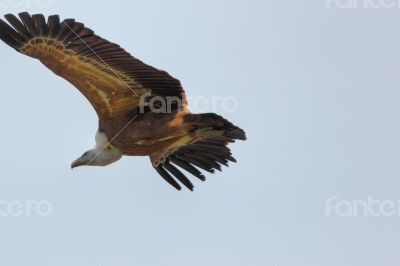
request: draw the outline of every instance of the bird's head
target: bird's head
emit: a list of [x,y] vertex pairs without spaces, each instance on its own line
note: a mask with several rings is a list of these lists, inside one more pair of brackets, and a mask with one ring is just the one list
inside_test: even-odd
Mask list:
[[95,138],[96,142],[96,146],[92,149],[87,151],[80,157],[71,164],[71,169],[81,166],[105,166],[115,162],[119,160],[123,155],[123,153],[109,142],[107,137],[102,131],[98,131]]
[[72,162],[71,167],[72,169],[80,166],[104,166],[108,165],[117,161],[121,158],[123,154],[118,150],[110,146],[102,149],[95,148],[87,151],[80,157],[74,161]]

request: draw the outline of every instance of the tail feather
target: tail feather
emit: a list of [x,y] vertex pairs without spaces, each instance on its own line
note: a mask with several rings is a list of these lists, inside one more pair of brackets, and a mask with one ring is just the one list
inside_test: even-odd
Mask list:
[[[199,128],[210,127],[215,130],[219,130],[224,132],[223,136],[224,136],[233,140],[246,140],[246,136],[243,130],[221,116],[214,113],[207,113],[203,114],[192,114],[187,117],[189,123],[192,123]],[[211,142],[215,143],[215,140],[211,140]]]

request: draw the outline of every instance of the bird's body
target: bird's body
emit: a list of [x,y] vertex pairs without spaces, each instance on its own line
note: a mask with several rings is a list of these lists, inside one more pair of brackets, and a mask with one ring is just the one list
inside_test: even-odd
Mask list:
[[170,143],[179,138],[186,135],[190,132],[189,124],[184,123],[184,117],[192,115],[186,110],[164,114],[161,114],[150,112],[138,115],[134,113],[125,115],[121,117],[101,120],[99,122],[99,131],[104,133],[110,140],[114,138],[112,142],[114,146],[121,150],[124,154],[134,156],[143,156],[150,155],[156,152],[167,148]]
[[192,191],[193,185],[179,169],[180,168],[203,180],[206,180],[198,168],[211,172],[221,169],[220,165],[227,165],[228,161],[235,161],[227,145],[237,139],[245,140],[245,132],[217,114],[192,114],[188,108],[184,91],[179,81],[165,72],[152,67],[133,57],[119,46],[100,37],[80,23],[70,18],[60,22],[58,15],[50,16],[47,21],[42,14],[32,15],[25,12],[19,14],[19,19],[11,14],[5,16],[9,24],[0,19],[0,39],[19,52],[39,60],[54,73],[69,81],[89,100],[99,116],[99,128],[96,134],[96,146],[84,154],[72,163],[72,167],[85,165],[104,166],[117,161],[123,156],[149,156],[154,167],[165,180],[176,188],[181,189],[174,177]]

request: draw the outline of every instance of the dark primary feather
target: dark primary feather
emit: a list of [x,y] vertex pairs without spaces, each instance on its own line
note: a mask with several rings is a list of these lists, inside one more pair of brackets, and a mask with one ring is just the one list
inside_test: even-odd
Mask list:
[[[17,17],[12,14],[8,14],[4,16],[9,23],[16,29],[18,33],[24,36],[26,40],[27,40],[33,37],[33,34],[28,31],[24,25]],[[3,30],[2,28],[1,30]]]
[[25,27],[28,31],[29,32],[34,36],[38,36],[39,30],[40,29],[37,29],[33,19],[32,18],[29,13],[25,12],[21,13],[20,12],[19,16]]
[[38,30],[38,36],[47,36],[48,32],[48,29],[45,18],[42,14],[34,14],[36,15],[32,15],[32,17],[35,23],[35,25]]
[[190,173],[194,176],[198,178],[202,181],[205,181],[206,179],[206,178],[198,169],[194,167],[189,163],[185,161],[180,159],[173,155],[172,154],[169,158],[172,163],[178,166],[186,171]]
[[168,172],[160,165],[161,166],[155,167],[156,170],[165,181],[167,181],[167,182],[178,190],[182,190],[181,189],[180,185],[176,182]]
[[194,186],[193,185],[190,181],[184,174],[171,164],[168,162],[167,162],[163,164],[164,168],[168,171],[174,176],[183,184],[190,190],[193,191]]
[[215,163],[207,157],[205,156],[195,156],[195,155],[191,153],[186,153],[180,152],[176,154],[178,158],[180,158],[188,161],[200,168],[211,173],[215,173],[214,168],[219,168],[219,165]]
[[61,28],[60,23],[60,19],[58,15],[51,15],[53,16],[49,16],[48,21],[49,35],[49,37],[54,38],[56,37],[58,33],[60,28]]

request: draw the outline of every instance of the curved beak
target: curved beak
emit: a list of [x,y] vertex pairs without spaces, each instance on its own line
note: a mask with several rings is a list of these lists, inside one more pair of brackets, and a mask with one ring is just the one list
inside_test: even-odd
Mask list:
[[84,165],[84,164],[80,158],[72,162],[71,167],[71,169],[73,169],[80,166]]

